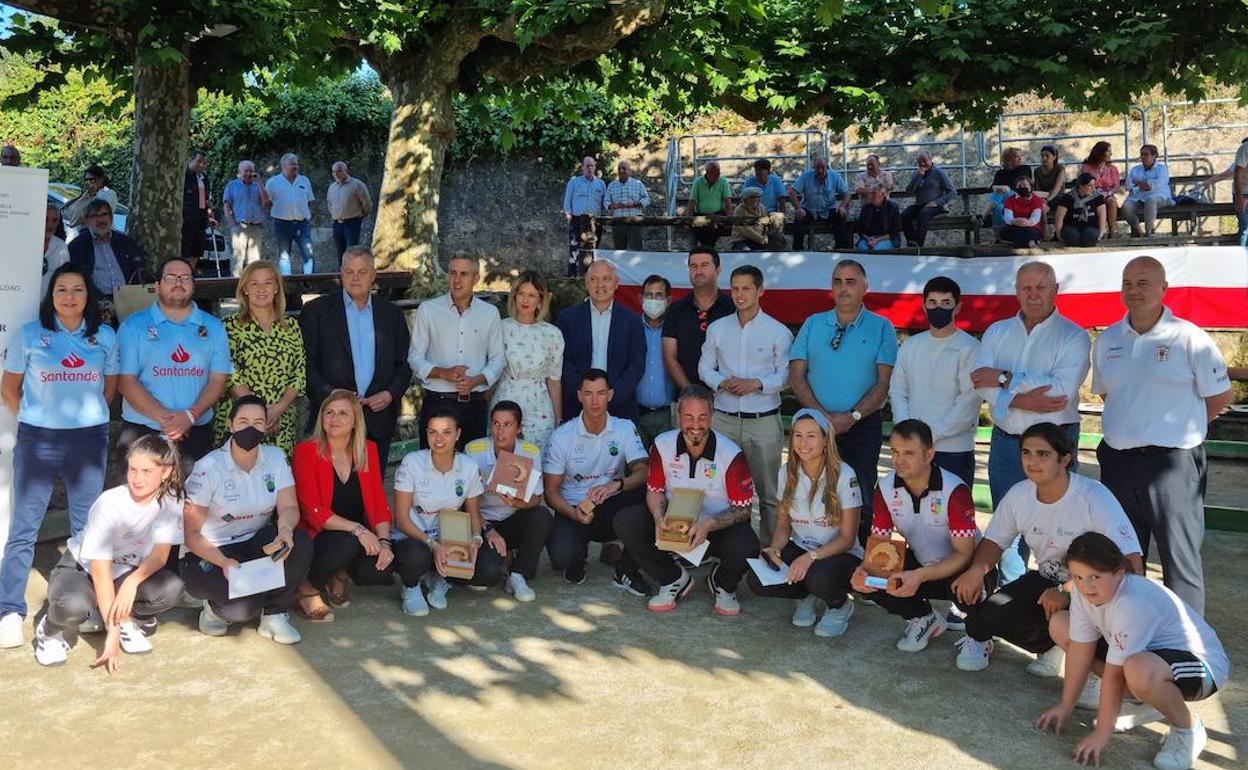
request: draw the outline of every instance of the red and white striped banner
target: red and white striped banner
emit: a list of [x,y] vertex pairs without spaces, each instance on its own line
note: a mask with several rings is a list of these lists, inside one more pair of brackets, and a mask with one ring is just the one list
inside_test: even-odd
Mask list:
[[[1064,315],[1084,327],[1105,327],[1119,320],[1125,312],[1119,296],[1123,266],[1135,256],[1152,255],[1165,265],[1169,287],[1165,301],[1175,314],[1205,328],[1248,329],[1248,250],[1237,246],[1194,246],[1098,252],[1050,252],[1040,257],[1005,256],[965,258],[817,252],[757,252],[721,254],[721,288],[727,288],[731,270],[747,263],[761,268],[765,281],[764,310],[784,323],[797,325],[810,315],[834,307],[830,294],[831,271],[839,259],[850,257],[866,266],[869,288],[865,305],[889,318],[898,329],[926,329],[921,292],[926,281],[941,274],[958,282],[963,294],[959,327],[980,332],[993,322],[1018,311],[1014,282],[1017,267],[1036,258],[1053,266],[1059,282],[1058,307]],[[676,297],[689,291],[687,263],[683,253],[599,250],[594,258],[615,264],[620,276],[619,301],[639,312],[641,283],[652,273],[669,279]]]

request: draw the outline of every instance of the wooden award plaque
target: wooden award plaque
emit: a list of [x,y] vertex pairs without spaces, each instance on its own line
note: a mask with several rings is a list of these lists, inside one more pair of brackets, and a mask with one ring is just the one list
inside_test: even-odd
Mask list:
[[689,551],[691,528],[700,516],[704,493],[700,490],[684,488],[674,490],[656,540],[657,545],[660,550],[682,553]]
[[505,495],[527,501],[527,492],[533,470],[533,462],[531,458],[507,451],[499,452],[494,468],[487,485],[487,491],[496,495]]
[[576,507],[577,509],[588,515],[592,515],[596,509],[596,505],[592,501],[585,497]]
[[472,533],[470,516],[467,512],[450,509],[445,509],[438,512],[440,540],[447,554],[446,577],[470,580],[475,574],[475,564],[471,558]]
[[874,535],[870,535],[866,544],[862,566],[869,575],[877,577],[887,577],[904,570],[907,545],[905,539],[895,539]]

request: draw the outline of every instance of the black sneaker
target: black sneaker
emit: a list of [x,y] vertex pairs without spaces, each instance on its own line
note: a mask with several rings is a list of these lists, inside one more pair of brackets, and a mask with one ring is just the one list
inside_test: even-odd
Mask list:
[[646,578],[638,570],[627,570],[617,565],[611,586],[641,598],[645,598],[653,595],[653,590]]
[[158,627],[158,621],[156,617],[142,619],[134,619],[135,626],[147,637],[154,635]]
[[569,583],[575,585],[580,585],[586,580],[586,568],[584,562],[573,567],[563,570],[563,578]]

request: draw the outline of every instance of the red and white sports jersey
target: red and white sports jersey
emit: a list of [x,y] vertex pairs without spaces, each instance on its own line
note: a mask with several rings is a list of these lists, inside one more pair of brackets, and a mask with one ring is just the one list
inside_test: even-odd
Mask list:
[[978,538],[979,534],[974,515],[974,505],[970,491],[962,480],[950,472],[933,465],[928,488],[919,498],[913,495],[893,470],[880,480],[874,493],[872,534],[888,537],[895,529],[907,540],[909,548],[921,565],[926,566],[940,562],[953,553],[952,539],[957,538]]
[[674,488],[691,488],[701,490],[704,494],[701,517],[719,516],[733,506],[749,506],[753,504],[754,490],[747,462],[741,449],[731,440],[717,431],[710,431],[701,455],[696,462],[692,462],[682,434],[678,429],[658,435],[650,452],[649,474],[647,484],[650,491],[664,493],[670,502]]

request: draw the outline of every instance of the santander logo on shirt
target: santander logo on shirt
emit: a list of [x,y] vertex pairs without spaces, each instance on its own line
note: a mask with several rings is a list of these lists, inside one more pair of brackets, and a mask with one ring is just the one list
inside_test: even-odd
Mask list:
[[191,354],[179,343],[170,355],[170,359],[176,366],[152,366],[152,377],[194,377],[199,378],[206,376],[206,369],[201,366],[179,366],[190,361]]
[[92,383],[101,381],[101,375],[99,371],[74,371],[85,366],[86,361],[75,353],[71,352],[59,362],[66,369],[61,371],[45,371],[40,373],[40,381],[44,383],[61,382],[87,382]]

